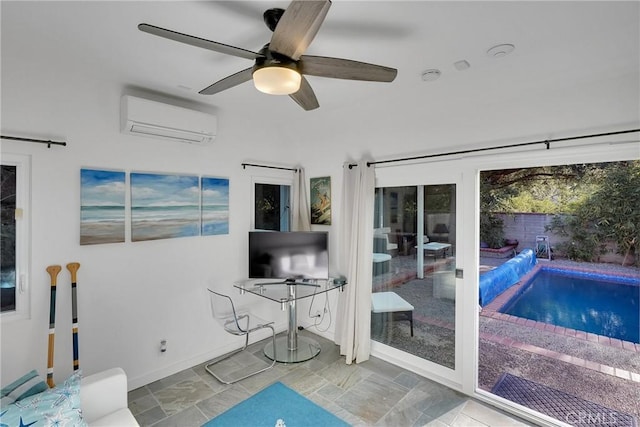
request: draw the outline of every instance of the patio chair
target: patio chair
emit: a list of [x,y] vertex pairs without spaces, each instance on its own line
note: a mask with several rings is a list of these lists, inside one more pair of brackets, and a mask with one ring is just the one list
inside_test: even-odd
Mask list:
[[[254,315],[247,311],[237,312],[232,299],[228,296],[209,289],[210,296],[210,300],[213,316],[226,332],[233,335],[245,337],[245,342],[243,347],[228,354],[205,365],[205,370],[223,384],[231,384],[262,372],[273,367],[276,362],[276,357],[275,353],[276,349],[275,340],[276,336],[273,321],[269,322],[262,319]],[[244,372],[242,376],[231,380],[225,379],[220,371],[216,373],[213,369],[214,366],[233,357],[245,351],[248,346],[250,333],[266,328],[271,329],[273,343],[274,355],[272,363],[267,366],[257,370],[253,370],[245,372],[251,366],[244,366],[238,369],[237,365],[231,365],[234,371]],[[237,360],[242,360],[238,356]]]
[[449,229],[447,225],[443,223],[437,223],[434,228],[431,234],[432,240],[435,242],[447,243],[449,236]]
[[413,317],[414,306],[410,304],[405,300],[394,292],[375,292],[371,294],[372,304],[371,303],[372,319],[376,323],[381,324],[382,322],[381,316],[385,315],[390,315],[391,320],[395,321],[402,320],[410,321],[410,334],[412,338],[414,336]]
[[391,241],[389,236],[391,232],[390,227],[383,227],[374,229],[374,240],[379,239],[383,245],[376,245],[374,242],[374,251],[393,254],[392,252],[397,251],[398,247],[397,243]]
[[536,258],[551,261],[552,257],[551,252],[549,237],[544,235],[536,236],[536,246],[535,250]]

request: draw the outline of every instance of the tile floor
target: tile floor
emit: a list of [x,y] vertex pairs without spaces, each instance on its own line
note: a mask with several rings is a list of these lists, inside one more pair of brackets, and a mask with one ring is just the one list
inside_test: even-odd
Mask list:
[[[346,365],[335,344],[318,336],[302,330],[301,334],[309,334],[321,344],[322,350],[317,357],[309,361],[292,365],[277,364],[274,368],[232,385],[223,385],[206,372],[203,365],[193,367],[129,392],[129,406],[140,425],[157,427],[172,426],[188,427],[199,426],[274,382],[280,381],[354,426],[488,426],[525,426],[529,424],[514,418],[446,387],[376,358],[361,364]],[[250,346],[250,354],[241,355],[243,363],[265,363],[261,342]],[[238,366],[235,361],[219,364],[219,369],[227,369],[231,371]]]

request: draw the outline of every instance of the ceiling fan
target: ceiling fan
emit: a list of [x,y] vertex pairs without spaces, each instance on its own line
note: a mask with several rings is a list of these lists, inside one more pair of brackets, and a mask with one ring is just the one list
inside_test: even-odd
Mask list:
[[303,55],[317,33],[331,5],[331,0],[293,0],[286,10],[276,8],[265,11],[263,17],[265,23],[273,33],[270,41],[260,51],[256,52],[185,34],[144,23],[138,25],[139,30],[147,33],[194,46],[255,61],[253,66],[226,77],[201,90],[200,94],[211,95],[233,87],[252,79],[257,89],[268,94],[288,95],[306,111],[320,107],[313,90],[304,75],[343,79],[378,82],[392,82],[397,74],[397,69],[352,60],[329,57]]

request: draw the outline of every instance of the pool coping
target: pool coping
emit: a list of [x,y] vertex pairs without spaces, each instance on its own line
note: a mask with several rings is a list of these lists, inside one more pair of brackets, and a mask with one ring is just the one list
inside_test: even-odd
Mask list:
[[[538,330],[596,343],[614,348],[640,353],[640,344],[600,335],[515,316],[497,311],[514,296],[540,270],[546,268],[557,268],[545,263],[538,263],[531,271],[521,277],[520,281],[500,294],[490,303],[480,309],[480,315],[486,317],[504,321]],[[481,333],[481,338],[513,347],[518,348],[591,369],[640,383],[640,374],[616,368],[556,352],[543,348],[520,342],[508,338],[486,333]],[[562,265],[561,269],[584,273],[611,275],[610,273],[591,269],[578,268]]]

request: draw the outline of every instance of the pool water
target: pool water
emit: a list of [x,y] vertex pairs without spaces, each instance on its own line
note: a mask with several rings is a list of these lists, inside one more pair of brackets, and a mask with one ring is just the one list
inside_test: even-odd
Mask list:
[[535,274],[531,280],[499,310],[500,312],[524,318],[601,335],[640,344],[640,278],[620,277],[543,268]]

